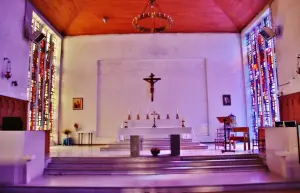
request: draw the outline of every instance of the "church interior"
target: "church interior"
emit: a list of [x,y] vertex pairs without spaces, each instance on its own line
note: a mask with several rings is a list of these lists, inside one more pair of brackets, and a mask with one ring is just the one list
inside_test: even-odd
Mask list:
[[83,193],[116,193],[243,192],[248,193],[271,192],[279,193],[300,192],[300,45],[299,0],[129,0],[0,0],[0,41],[0,124],[0,192],[11,193],[43,192],[48,193],[78,192]]

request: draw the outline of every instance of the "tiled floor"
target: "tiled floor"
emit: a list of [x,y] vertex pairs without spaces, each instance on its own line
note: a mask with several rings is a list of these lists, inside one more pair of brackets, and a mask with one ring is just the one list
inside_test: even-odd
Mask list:
[[[104,146],[52,146],[50,149],[50,157],[121,157],[128,156],[130,155],[130,151],[100,151],[100,148],[106,147]],[[214,144],[209,144],[207,149],[185,150],[181,150],[181,156],[188,156],[209,155],[224,155],[221,151],[222,148],[218,149],[220,150],[215,150],[215,148]],[[243,143],[238,143],[236,147],[236,151],[235,153],[231,152],[227,152],[226,154],[239,154],[252,153],[252,150],[248,151],[244,151],[243,148]],[[141,155],[144,156],[151,155],[150,151],[141,151]],[[170,150],[162,150],[160,155],[169,154],[170,154]]]

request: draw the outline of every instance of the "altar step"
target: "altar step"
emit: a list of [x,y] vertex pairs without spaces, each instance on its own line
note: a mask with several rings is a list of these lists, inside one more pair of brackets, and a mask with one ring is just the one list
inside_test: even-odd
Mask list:
[[138,174],[142,175],[151,174],[169,174],[192,173],[222,172],[252,171],[255,170],[267,170],[266,166],[263,163],[262,159],[257,156],[259,155],[234,155],[230,156],[226,155],[222,156],[200,156],[178,157],[174,157],[164,156],[155,158],[151,157],[140,157],[136,158],[124,157],[111,158],[93,157],[54,157],[48,165],[44,172],[47,175],[131,175]]
[[[162,150],[169,150],[170,148],[170,140],[168,139],[143,139],[142,142],[142,149],[145,150],[149,150],[154,147],[160,148]],[[190,139],[181,139],[180,146],[181,149],[184,150],[203,149],[208,149],[208,146],[203,144],[201,144],[198,142],[194,142]],[[106,147],[101,148],[101,151],[116,151],[120,150],[121,151],[130,149],[130,142],[129,140],[125,140],[125,141],[118,142],[110,144]]]

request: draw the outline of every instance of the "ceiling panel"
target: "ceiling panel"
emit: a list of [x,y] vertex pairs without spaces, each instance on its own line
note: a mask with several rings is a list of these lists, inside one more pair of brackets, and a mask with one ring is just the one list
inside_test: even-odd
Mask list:
[[[116,34],[138,33],[132,25],[132,19],[143,11],[148,0],[58,0],[31,0],[32,3],[55,28],[64,35],[69,35],[73,36],[78,35],[109,34]],[[220,32],[239,32],[268,4],[269,0],[155,0],[163,12],[170,15],[174,21],[172,28],[166,31],[168,33],[175,33]],[[107,16],[107,24],[103,23],[102,18]]]

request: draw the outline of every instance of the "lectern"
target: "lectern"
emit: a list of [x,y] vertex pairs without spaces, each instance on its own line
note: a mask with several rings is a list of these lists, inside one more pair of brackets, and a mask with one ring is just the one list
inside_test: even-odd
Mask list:
[[222,153],[227,152],[236,152],[233,150],[227,150],[227,133],[226,124],[228,124],[232,123],[232,121],[230,117],[228,116],[224,117],[217,117],[217,118],[219,122],[224,124],[224,150],[222,150]]

